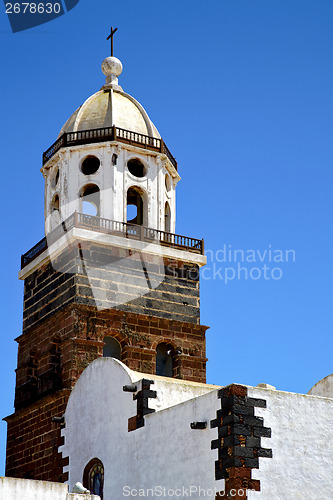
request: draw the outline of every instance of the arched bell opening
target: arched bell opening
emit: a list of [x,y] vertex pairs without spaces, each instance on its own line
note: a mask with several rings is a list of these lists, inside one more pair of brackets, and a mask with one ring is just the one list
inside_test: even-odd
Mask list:
[[173,377],[175,360],[175,352],[174,348],[171,344],[161,343],[157,345],[156,352],[156,375],[168,377]]
[[54,227],[60,224],[61,220],[60,219],[60,201],[59,196],[60,195],[56,194],[53,197],[51,203],[50,212],[51,228],[52,226]]
[[170,206],[168,202],[166,202],[165,205],[165,232],[171,232],[171,213]]
[[103,339],[104,343],[103,352],[103,357],[111,357],[116,359],[121,360],[121,346],[119,342],[114,338],[109,336],[107,336]]
[[52,211],[58,211],[59,213],[60,207],[59,195],[55,194],[52,200],[51,205]]
[[146,197],[144,192],[140,188],[134,187],[130,187],[127,192],[127,206],[126,217],[127,223],[131,224],[142,225],[147,225],[146,216]]
[[94,184],[88,184],[83,187],[80,192],[81,206],[80,210],[81,210],[83,214],[87,215],[96,216],[100,216],[100,191],[98,186]]

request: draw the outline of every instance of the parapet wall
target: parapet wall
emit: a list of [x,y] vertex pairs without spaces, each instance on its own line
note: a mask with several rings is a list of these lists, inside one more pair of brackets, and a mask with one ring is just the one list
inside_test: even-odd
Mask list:
[[67,484],[47,482],[45,481],[39,481],[24,479],[20,479],[4,477],[0,477],[0,500],[79,500],[100,500],[99,496],[87,494],[79,494],[69,493]]

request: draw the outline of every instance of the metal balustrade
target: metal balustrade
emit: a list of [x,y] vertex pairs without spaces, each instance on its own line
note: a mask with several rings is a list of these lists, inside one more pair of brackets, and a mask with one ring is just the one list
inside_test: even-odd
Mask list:
[[139,225],[107,219],[75,212],[52,231],[21,257],[21,270],[25,267],[52,244],[74,227],[86,229],[97,232],[117,235],[127,238],[139,240],[150,243],[154,243],[169,247],[180,249],[200,254],[204,254],[204,240],[171,233]]
[[113,126],[109,127],[65,133],[60,136],[54,144],[43,153],[43,165],[47,163],[61,148],[65,147],[98,142],[112,141],[116,141],[128,144],[147,149],[165,154],[168,158],[176,170],[178,169],[177,162],[162,139],[157,138],[131,131]]

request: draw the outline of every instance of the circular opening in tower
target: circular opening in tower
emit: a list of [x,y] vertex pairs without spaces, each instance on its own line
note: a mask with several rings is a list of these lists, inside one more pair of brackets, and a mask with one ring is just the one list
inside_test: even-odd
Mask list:
[[171,190],[171,180],[168,174],[166,174],[165,177],[165,187],[168,192]]
[[130,173],[134,176],[138,178],[142,178],[146,176],[146,168],[142,162],[138,159],[136,158],[132,158],[134,159],[130,159],[127,163],[127,166]]
[[57,167],[52,177],[51,184],[53,189],[54,188],[57,186],[59,179],[60,174],[59,171],[59,167]]
[[99,168],[100,164],[100,160],[96,157],[91,155],[85,158],[81,165],[81,170],[84,175],[91,175],[95,173],[96,173]]

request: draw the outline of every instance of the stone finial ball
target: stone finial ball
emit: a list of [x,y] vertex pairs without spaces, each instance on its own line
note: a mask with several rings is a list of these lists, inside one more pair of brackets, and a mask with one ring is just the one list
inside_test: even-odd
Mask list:
[[107,57],[102,63],[101,67],[103,72],[105,76],[116,75],[117,77],[121,74],[123,67],[121,62],[118,58],[114,57]]

